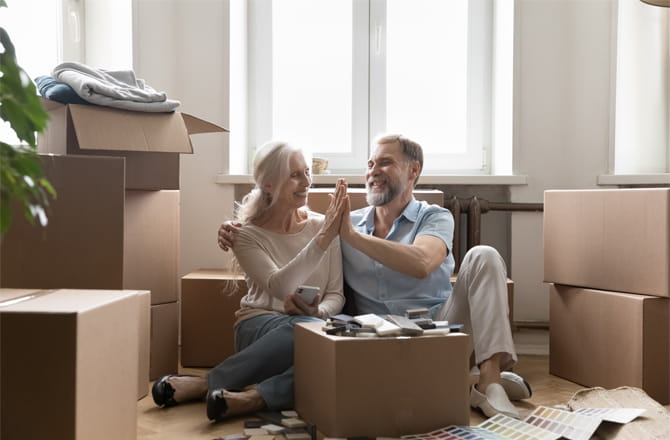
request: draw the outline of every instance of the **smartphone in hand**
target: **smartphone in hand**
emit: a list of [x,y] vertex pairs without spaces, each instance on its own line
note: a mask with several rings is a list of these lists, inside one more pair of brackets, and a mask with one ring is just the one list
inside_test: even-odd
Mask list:
[[315,298],[320,292],[320,287],[302,285],[297,288],[295,293],[300,296],[303,301],[311,305]]

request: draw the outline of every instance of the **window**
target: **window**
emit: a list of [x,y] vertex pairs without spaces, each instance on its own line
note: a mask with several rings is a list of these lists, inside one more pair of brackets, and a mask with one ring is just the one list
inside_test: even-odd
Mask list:
[[[50,74],[54,67],[64,61],[75,61],[84,62],[96,68],[115,69],[132,69],[132,0],[118,0],[111,2],[104,0],[8,0],[8,8],[0,8],[1,26],[6,29],[15,47],[18,62],[32,80],[38,76]],[[19,142],[8,124],[0,120],[0,140],[14,145]],[[88,43],[84,45],[85,35],[89,37]],[[39,35],[36,39],[35,29],[39,29]]]
[[[49,73],[54,66],[62,59],[63,45],[59,37],[62,33],[62,5],[58,2],[51,0],[28,0],[18,1],[8,1],[8,7],[0,9],[0,17],[2,21],[2,26],[8,33],[15,48],[18,63],[31,78]],[[0,121],[0,137],[2,141],[11,144],[18,144],[19,142],[9,124],[4,121]],[[39,38],[35,37],[35,29],[40,29]]]
[[[294,142],[315,155],[329,158],[329,169],[342,173],[362,171],[369,153],[370,142],[380,133],[400,132],[420,142],[426,152],[425,172],[490,174],[492,153],[494,108],[494,53],[500,44],[495,37],[497,17],[512,20],[513,14],[499,14],[492,0],[444,1],[440,0],[253,0],[236,5],[234,0],[231,7],[231,148],[238,156],[240,150],[250,151],[269,139],[282,139]],[[511,59],[511,32],[509,38],[500,40],[506,44]],[[511,10],[513,2],[499,2]],[[507,114],[511,114],[511,92],[510,96]],[[497,27],[511,31],[511,26]]]
[[619,0],[617,15],[616,97],[614,124],[614,174],[657,174],[670,172],[670,78],[670,10],[646,4],[637,0]]

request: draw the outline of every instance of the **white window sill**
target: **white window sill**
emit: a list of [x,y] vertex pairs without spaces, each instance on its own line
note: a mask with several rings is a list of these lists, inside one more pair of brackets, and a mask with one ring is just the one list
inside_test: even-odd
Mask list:
[[613,174],[599,175],[597,179],[597,184],[600,185],[665,185],[670,184],[670,173],[662,173],[660,174],[635,174],[621,175],[623,174],[615,175]]
[[[427,174],[420,177],[419,184],[439,185],[444,184],[457,185],[527,185],[527,175],[433,175]],[[365,184],[364,175],[321,174],[313,176],[313,184],[335,184],[338,178],[345,178],[349,184]],[[253,179],[251,175],[242,174],[234,175],[219,173],[214,181],[218,184],[253,184]]]

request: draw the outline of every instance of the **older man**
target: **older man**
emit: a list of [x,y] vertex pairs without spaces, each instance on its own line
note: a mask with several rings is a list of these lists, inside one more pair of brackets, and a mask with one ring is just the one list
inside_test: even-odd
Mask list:
[[[367,164],[366,181],[368,206],[350,213],[351,222],[342,222],[340,233],[342,244],[344,277],[357,313],[402,314],[409,308],[427,307],[434,319],[464,324],[466,331],[472,335],[476,362],[480,373],[479,382],[471,388],[471,406],[479,409],[488,417],[501,413],[518,418],[519,413],[510,401],[530,397],[530,386],[519,376],[503,370],[512,366],[517,360],[508,317],[505,263],[496,250],[487,246],[475,246],[464,256],[453,290],[449,279],[455,266],[452,251],[454,224],[452,214],[444,208],[415,200],[412,193],[423,169],[423,153],[420,145],[401,135],[387,135],[378,139]],[[235,227],[227,221],[219,230],[219,246],[225,250],[232,244]]]

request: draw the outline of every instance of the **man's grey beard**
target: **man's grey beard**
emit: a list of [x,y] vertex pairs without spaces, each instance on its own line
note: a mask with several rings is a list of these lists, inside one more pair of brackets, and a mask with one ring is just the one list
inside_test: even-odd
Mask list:
[[381,192],[371,192],[371,187],[370,182],[366,182],[366,187],[367,191],[366,198],[368,205],[373,206],[381,206],[385,205],[389,203],[397,197],[404,189],[400,182],[387,182],[387,187]]

